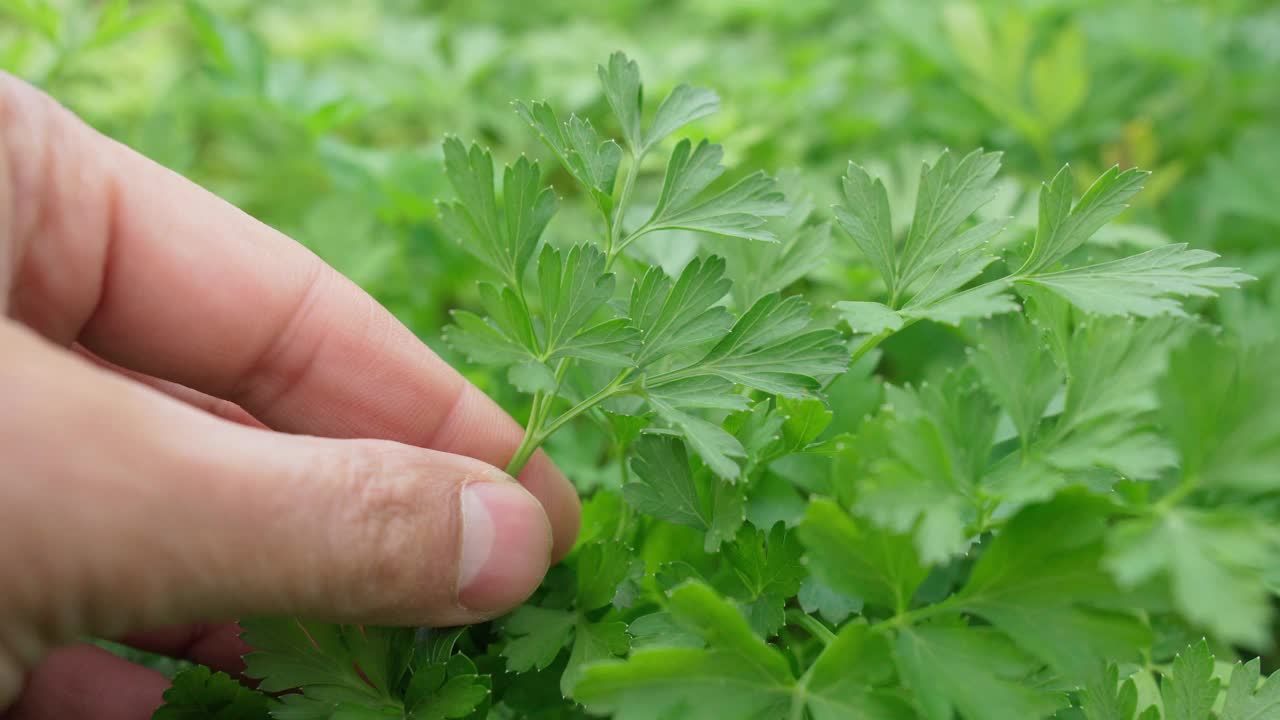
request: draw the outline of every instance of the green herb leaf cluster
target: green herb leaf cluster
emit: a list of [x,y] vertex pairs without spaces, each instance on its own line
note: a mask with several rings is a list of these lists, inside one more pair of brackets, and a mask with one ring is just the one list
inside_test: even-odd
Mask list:
[[[634,61],[617,53],[598,69],[604,118],[565,116],[543,102],[518,102],[514,108],[564,174],[525,156],[498,170],[490,150],[452,138],[444,141],[444,168],[455,197],[438,205],[442,228],[489,274],[474,291],[474,311],[456,310],[444,335],[452,349],[526,397],[526,437],[507,468],[512,474],[560,433],[600,438],[598,464],[611,472],[586,493],[582,538],[529,603],[494,623],[446,632],[340,626],[292,621],[247,621],[248,672],[272,698],[245,699],[221,678],[193,671],[179,677],[162,717],[241,704],[282,719],[567,717],[864,720],[1236,720],[1280,717],[1280,682],[1237,656],[1267,647],[1280,562],[1276,498],[1280,488],[1280,348],[1219,333],[1200,312],[1218,293],[1251,279],[1202,250],[1173,243],[1126,255],[1094,238],[1141,188],[1145,172],[1107,170],[1076,199],[1074,175],[1066,168],[1042,187],[1031,232],[979,215],[997,193],[999,154],[945,152],[923,168],[909,223],[895,222],[887,184],[856,164],[848,166],[830,230],[824,212],[762,173],[729,171],[720,146],[683,136],[719,107],[715,92],[678,84],[652,109]],[[881,345],[908,341],[915,325],[941,326],[963,349],[923,382],[894,384],[874,375]],[[876,280],[861,298],[801,291],[838,247]],[[644,246],[665,236],[692,244],[691,259],[672,268],[648,262]],[[596,225],[591,237],[556,232],[560,205],[583,205]],[[854,387],[875,397],[866,416],[849,419],[834,400]]]

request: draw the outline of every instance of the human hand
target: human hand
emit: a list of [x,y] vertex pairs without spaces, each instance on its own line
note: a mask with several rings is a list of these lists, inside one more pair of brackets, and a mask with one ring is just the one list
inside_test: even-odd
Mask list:
[[450,625],[490,618],[520,603],[537,586],[551,559],[564,556],[578,532],[579,504],[573,488],[543,453],[534,456],[516,484],[499,470],[522,439],[519,426],[364,293],[305,249],[187,181],[93,131],[39,92],[0,72],[0,662],[0,714],[8,720],[51,717],[142,719],[150,716],[168,680],[90,645],[67,645],[85,635],[108,637],[235,671],[243,650],[231,620],[247,614],[290,615],[358,623]]

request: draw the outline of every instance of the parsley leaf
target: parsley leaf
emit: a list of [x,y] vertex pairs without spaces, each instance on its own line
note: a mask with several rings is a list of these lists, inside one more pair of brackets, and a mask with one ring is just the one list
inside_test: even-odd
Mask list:
[[1232,268],[1222,267],[1201,267],[1219,258],[1215,253],[1187,248],[1186,244],[1174,244],[1150,250],[1127,258],[1055,272],[1035,275],[1019,281],[1037,285],[1057,293],[1085,312],[1103,315],[1130,315],[1146,317],[1162,314],[1185,315],[1178,298],[1186,297],[1213,297],[1216,290],[1238,287],[1252,277]]
[[1102,668],[1099,658],[1121,661],[1136,659],[1135,649],[1149,644],[1149,632],[1134,616],[1103,610],[1107,605],[1120,603],[1123,597],[1101,565],[1107,512],[1091,497],[1064,494],[1050,503],[1026,508],[1012,519],[984,552],[957,598],[958,605],[994,624],[1025,649],[1044,660],[1071,682],[1082,683]]
[[1214,659],[1203,639],[1179,654],[1173,664],[1171,672],[1161,684],[1161,692],[1165,713],[1165,720],[1211,720],[1210,712],[1218,695],[1220,682],[1213,677]]
[[623,319],[615,318],[587,327],[588,321],[614,296],[615,276],[605,271],[605,256],[592,246],[577,245],[564,254],[549,246],[544,247],[537,264],[538,286],[544,320],[543,353],[548,361],[568,357],[580,358],[604,365],[622,366],[631,364],[630,354],[636,346],[637,332]]
[[614,189],[622,154],[621,148],[612,139],[602,140],[589,121],[574,115],[564,122],[559,121],[554,111],[546,102],[535,102],[530,105],[516,101],[515,106],[518,115],[534,130],[545,145],[554,153],[561,163],[588,191],[601,212],[608,216],[614,208]]
[[206,667],[197,665],[182,671],[175,676],[171,687],[163,693],[165,704],[152,716],[154,720],[266,720],[270,717],[268,697],[247,687],[223,672],[215,673]]
[[1029,720],[1047,717],[1065,705],[1065,698],[1028,681],[1036,666],[1007,639],[991,629],[959,626],[922,626],[900,632],[895,648],[896,662],[905,682],[913,691],[923,715],[927,720],[951,720],[955,711],[966,720]]
[[845,512],[830,500],[816,499],[810,502],[799,532],[806,549],[809,562],[816,576],[832,588],[853,597],[860,597],[870,603],[899,612],[905,611],[928,570],[921,565],[909,538],[870,527],[861,527]]
[[610,57],[608,64],[599,68],[599,75],[606,97],[620,124],[624,138],[634,157],[641,158],[659,142],[683,126],[718,110],[719,98],[713,91],[681,84],[676,87],[660,106],[649,130],[642,133],[643,90],[637,64],[618,51]]
[[914,716],[907,702],[896,692],[875,687],[890,681],[892,676],[892,658],[889,644],[882,635],[872,633],[865,624],[854,622],[844,627],[817,658],[802,680],[807,706],[814,720],[908,720]]
[[795,681],[783,656],[754,635],[741,613],[704,585],[693,583],[681,586],[672,592],[666,607],[676,621],[705,640],[706,648],[654,648],[635,651],[626,662],[602,662],[587,669],[573,689],[573,696],[593,712],[609,712],[615,717],[628,720],[669,717],[668,713],[679,712],[687,718],[749,717],[760,713],[775,714],[787,708]]
[[651,216],[623,241],[624,246],[648,233],[667,230],[686,230],[753,240],[776,241],[776,236],[764,226],[766,217],[784,215],[789,208],[774,179],[761,172],[751,174],[724,190],[708,197],[704,191],[725,172],[722,147],[702,140],[695,147],[687,138],[676,145],[669,160],[660,196]]
[[729,292],[730,282],[724,278],[725,264],[722,258],[713,257],[705,260],[695,258],[682,271],[674,284],[661,268],[650,268],[634,285],[630,295],[629,314],[632,324],[640,331],[642,347],[636,354],[635,363],[641,367],[678,352],[720,337],[733,323],[732,317],[723,306],[717,305]]
[[710,501],[695,483],[683,445],[675,438],[647,434],[638,441],[632,467],[636,480],[623,487],[623,494],[627,501],[639,511],[669,522],[708,531],[712,524],[709,511]]
[[1127,201],[1139,192],[1149,173],[1133,169],[1122,171],[1117,167],[1112,168],[1099,177],[1078,202],[1072,205],[1074,180],[1069,168],[1063,167],[1051,181],[1042,187],[1039,203],[1039,222],[1032,251],[1018,274],[1034,274],[1055,264],[1085,243],[1100,228],[1127,208]]
[[242,622],[244,641],[255,649],[245,657],[246,676],[260,680],[259,689],[271,693],[300,689],[305,693],[286,695],[281,699],[293,720],[326,720],[343,709],[364,708],[394,711],[404,707],[399,692],[401,678],[407,673],[412,651],[414,630],[336,625],[288,620],[251,620]]
[[1235,665],[1219,720],[1263,720],[1280,712],[1280,674],[1274,672],[1260,684],[1260,661],[1256,658],[1248,662]]
[[523,270],[533,256],[543,231],[557,209],[556,197],[549,188],[542,187],[538,163],[522,158],[505,169],[503,179],[503,201],[500,208],[495,192],[492,155],[474,143],[468,151],[459,139],[450,137],[444,143],[446,172],[459,200],[440,204],[441,219],[448,233],[458,240],[466,250],[495,270],[511,288],[521,285]]
[[[958,159],[947,151],[932,165],[925,165],[921,172],[920,186],[912,223],[900,248],[894,237],[888,195],[882,181],[872,179],[866,170],[851,163],[843,180],[844,202],[835,209],[837,219],[887,284],[890,309],[901,308],[900,299],[915,294],[913,309],[922,316],[929,316],[929,309],[979,274],[995,258],[984,250],[989,240],[1002,229],[1003,223],[995,220],[964,231],[960,227],[974,212],[995,197],[994,178],[1000,166],[1000,154],[976,151]],[[1000,306],[988,303],[972,303],[974,308]],[[954,318],[959,307],[942,314]]]
[[881,417],[874,452],[880,454],[862,488],[854,510],[891,532],[912,534],[922,562],[937,563],[965,551],[972,537],[967,528],[975,519],[984,499],[978,491],[993,444],[997,416],[990,398],[976,387],[968,373],[956,372],[948,376],[941,385],[933,384],[915,389],[891,389],[887,399],[892,410]]
[[816,377],[835,375],[843,371],[847,364],[847,351],[838,333],[828,329],[812,329],[808,303],[797,297],[785,298],[773,293],[763,297],[741,316],[726,335],[702,358],[688,366],[652,377],[647,387],[660,388],[665,384],[689,378],[710,375],[776,395],[795,398],[816,391],[819,386]]
[[504,622],[504,631],[513,637],[502,650],[502,654],[507,660],[507,669],[512,672],[525,672],[535,669],[541,670],[549,666],[568,642],[576,622],[576,615],[570,611],[526,605],[516,609]]
[[865,632],[865,626],[851,625],[822,653],[802,680],[796,680],[782,654],[756,637],[739,611],[703,584],[689,582],[673,591],[667,605],[673,619],[703,639],[705,647],[649,647],[633,652],[628,660],[598,663],[586,669],[572,694],[592,712],[607,713],[624,720],[647,720],[677,716],[698,719],[784,716],[789,711],[797,717],[807,708],[817,719],[848,718],[855,720],[905,720],[911,716],[904,702],[893,694],[876,689],[873,685],[887,681],[887,648]]

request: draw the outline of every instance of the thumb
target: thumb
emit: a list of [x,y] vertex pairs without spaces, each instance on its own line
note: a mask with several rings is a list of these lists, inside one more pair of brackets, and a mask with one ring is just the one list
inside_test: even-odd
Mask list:
[[112,636],[146,627],[251,614],[297,614],[324,620],[449,626],[496,616],[524,600],[548,569],[552,538],[549,524],[538,500],[500,471],[474,459],[382,441],[325,439],[279,434],[218,419],[84,361],[0,318],[0,398],[5,398],[0,426],[0,577],[0,665],[7,649],[19,665],[31,665],[46,648],[87,633]]

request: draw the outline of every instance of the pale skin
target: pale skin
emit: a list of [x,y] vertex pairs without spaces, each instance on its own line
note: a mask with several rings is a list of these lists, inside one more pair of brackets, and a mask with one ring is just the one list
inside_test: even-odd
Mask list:
[[520,603],[576,539],[580,508],[573,487],[542,452],[535,455],[515,482],[500,471],[521,441],[521,427],[367,295],[301,246],[177,175],[100,135],[37,90],[0,72],[0,719],[144,720],[159,703],[167,678],[76,640],[102,636],[236,673],[244,650],[232,620],[249,615],[295,615],[342,622],[445,626],[492,618]]

